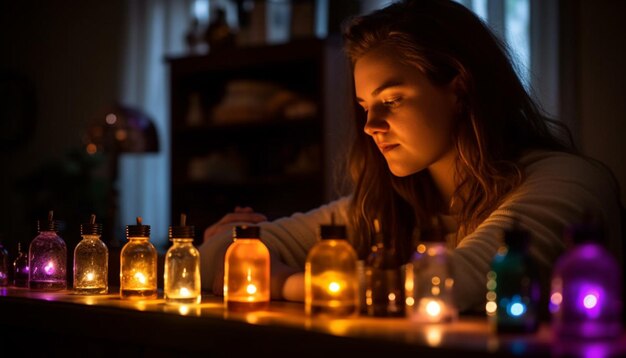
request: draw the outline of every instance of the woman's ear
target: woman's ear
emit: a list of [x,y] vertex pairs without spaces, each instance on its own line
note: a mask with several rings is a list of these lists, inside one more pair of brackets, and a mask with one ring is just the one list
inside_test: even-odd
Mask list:
[[467,92],[465,87],[466,87],[464,82],[461,78],[461,76],[457,74],[449,83],[449,88],[454,96],[455,98],[455,105],[457,106],[457,110],[459,113],[463,110],[464,101]]

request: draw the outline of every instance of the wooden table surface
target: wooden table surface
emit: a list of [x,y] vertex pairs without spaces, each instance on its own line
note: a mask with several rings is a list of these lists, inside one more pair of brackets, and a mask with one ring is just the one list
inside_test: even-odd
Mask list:
[[27,352],[24,356],[167,356],[239,356],[245,354],[286,356],[343,356],[361,353],[390,355],[409,354],[419,358],[436,356],[489,357],[521,356],[536,357],[615,357],[626,356],[626,334],[618,341],[605,343],[557,342],[553,340],[549,325],[543,324],[537,333],[498,335],[492,331],[486,317],[461,316],[457,322],[442,324],[417,324],[406,318],[384,318],[361,316],[352,318],[332,319],[306,316],[302,303],[272,301],[268,310],[245,313],[235,313],[225,310],[222,297],[203,295],[201,304],[181,305],[167,304],[164,299],[137,301],[123,300],[116,294],[83,296],[67,291],[44,292],[12,287],[0,287],[0,343],[4,346],[23,347]]

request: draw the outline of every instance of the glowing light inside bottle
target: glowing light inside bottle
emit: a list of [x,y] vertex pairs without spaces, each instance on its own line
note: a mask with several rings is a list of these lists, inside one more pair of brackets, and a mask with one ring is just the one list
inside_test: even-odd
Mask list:
[[431,301],[427,303],[426,307],[426,311],[428,315],[432,317],[436,317],[440,315],[442,309],[440,303],[436,301]]
[[253,284],[248,284],[246,287],[246,292],[251,295],[256,293],[257,291],[257,287]]
[[523,315],[526,311],[526,307],[523,303],[519,302],[513,302],[513,303],[509,305],[507,311],[509,315],[517,317]]
[[335,282],[330,282],[328,286],[328,291],[335,294],[339,292],[341,290],[341,286],[339,283]]
[[594,294],[593,293],[591,294],[587,294],[583,299],[583,306],[588,309],[592,309],[593,308],[597,305],[598,301],[598,297]]
[[44,271],[49,275],[54,274],[55,270],[55,268],[53,262],[48,262],[46,266],[44,267]]
[[142,272],[136,272],[134,276],[135,280],[139,281],[141,284],[145,284],[147,281],[146,277],[145,276]]

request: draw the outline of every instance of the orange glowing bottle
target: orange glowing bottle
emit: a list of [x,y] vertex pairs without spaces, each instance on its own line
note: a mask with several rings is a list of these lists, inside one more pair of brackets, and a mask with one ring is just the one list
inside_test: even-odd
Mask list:
[[226,251],[224,265],[224,301],[227,309],[231,311],[251,311],[268,309],[270,299],[270,255],[268,249],[260,238],[260,226],[244,225],[233,227],[233,241]]

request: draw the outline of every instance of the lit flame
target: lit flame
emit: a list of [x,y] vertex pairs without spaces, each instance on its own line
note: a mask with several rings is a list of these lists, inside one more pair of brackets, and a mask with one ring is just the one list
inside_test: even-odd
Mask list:
[[257,287],[253,284],[248,284],[246,287],[246,292],[251,295],[256,293],[257,291]]
[[86,274],[85,279],[88,281],[93,281],[95,277],[94,273],[90,272]]
[[191,293],[189,289],[185,287],[181,288],[180,288],[179,292],[180,296],[186,297],[190,297],[191,295]]
[[341,285],[338,283],[334,281],[331,281],[328,286],[328,291],[335,294],[339,292],[341,289]]
[[598,297],[594,294],[587,294],[583,299],[583,304],[585,308],[590,309],[596,306],[598,302]]
[[145,284],[147,280],[146,279],[145,275],[141,272],[136,272],[134,276],[135,280],[139,281],[141,284]]
[[433,300],[433,301],[428,302],[426,306],[426,312],[429,316],[434,317],[436,317],[440,315],[442,309],[441,308],[441,304],[440,306],[439,302]]
[[48,262],[48,264],[44,267],[44,271],[48,274],[53,274],[55,270],[53,262]]

